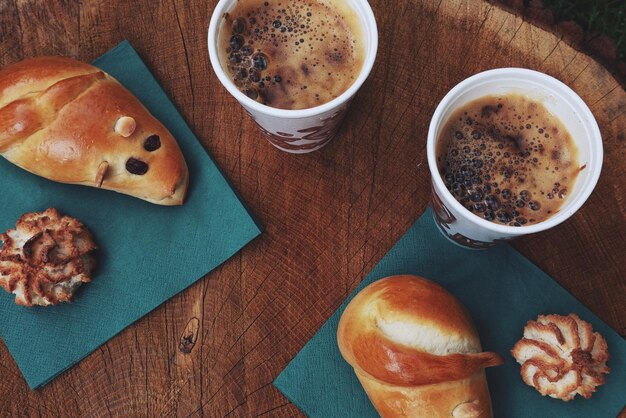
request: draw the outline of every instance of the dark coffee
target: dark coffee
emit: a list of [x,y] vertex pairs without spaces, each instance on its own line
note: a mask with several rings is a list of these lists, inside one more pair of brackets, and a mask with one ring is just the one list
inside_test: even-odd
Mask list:
[[304,109],[321,105],[339,96],[353,84],[361,71],[364,61],[364,46],[360,20],[354,11],[344,1],[338,2],[326,0],[239,0],[232,10],[224,16],[218,40],[222,66],[242,92],[252,99],[272,107],[284,109]]
[[469,103],[453,113],[440,132],[437,145],[437,162],[439,171],[448,189],[465,208],[486,220],[505,225],[520,226],[542,222],[558,212],[574,184],[580,170],[577,158],[577,148],[565,126],[540,103],[521,95],[512,94],[503,96],[488,96]]

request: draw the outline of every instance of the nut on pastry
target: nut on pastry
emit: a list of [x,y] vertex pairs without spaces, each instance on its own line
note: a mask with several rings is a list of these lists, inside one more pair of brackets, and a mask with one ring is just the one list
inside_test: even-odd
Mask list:
[[60,215],[56,209],[50,208],[43,212],[25,214],[16,222],[16,228],[11,229],[0,235],[2,246],[0,250],[0,285],[8,292],[16,295],[15,300],[16,304],[26,306],[38,305],[43,306],[54,305],[60,302],[70,302],[74,292],[81,284],[91,281],[90,275],[95,264],[93,253],[97,247],[88,229],[77,219]]
[[578,394],[589,399],[599,386],[605,383],[605,377],[610,371],[606,364],[609,358],[607,343],[603,336],[597,332],[593,332],[591,325],[574,314],[564,315],[540,315],[536,321],[529,321],[524,329],[523,337],[510,351],[521,366],[521,375],[524,382],[538,390],[541,394],[566,401],[573,399]]

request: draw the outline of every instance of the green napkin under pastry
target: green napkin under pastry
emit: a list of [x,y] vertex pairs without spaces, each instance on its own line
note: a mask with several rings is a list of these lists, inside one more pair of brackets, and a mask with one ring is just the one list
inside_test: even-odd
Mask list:
[[[291,401],[310,417],[354,417],[365,418],[378,416],[350,366],[343,360],[337,346],[336,335],[339,319],[349,300],[364,287],[374,281],[394,274],[417,274],[437,282],[456,296],[467,308],[477,327],[484,351],[496,351],[505,358],[505,365],[486,369],[495,417],[518,418],[615,417],[626,404],[626,341],[599,319],[552,279],[508,245],[484,251],[467,250],[453,244],[441,235],[432,219],[432,212],[429,208],[425,213],[397,243],[276,379],[274,384]],[[607,341],[611,358],[608,363],[611,370],[604,385],[589,399],[578,397],[568,402],[541,396],[537,391],[524,383],[520,376],[520,367],[508,352],[521,337],[527,320],[535,320],[539,314],[564,314],[575,313],[592,324],[594,330],[602,334]]]
[[26,308],[14,305],[14,297],[0,289],[0,334],[31,388],[40,387],[82,359],[125,328],[227,260],[261,232],[258,226],[130,44],[126,40],[95,61],[96,65],[116,78],[135,95],[170,131],[178,141],[189,167],[190,183],[184,206],[169,207],[159,206],[122,194],[88,187],[56,183],[29,173],[0,157],[0,231],[11,229],[22,214],[55,207],[62,213],[78,218],[88,226],[100,248],[97,254],[97,266],[93,281],[79,289],[73,303],[49,307]]

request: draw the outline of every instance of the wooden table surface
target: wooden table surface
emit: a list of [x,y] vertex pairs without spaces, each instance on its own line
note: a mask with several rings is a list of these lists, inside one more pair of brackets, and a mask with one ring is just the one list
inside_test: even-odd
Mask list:
[[111,0],[54,1],[2,0],[0,4],[0,67],[35,55],[69,55],[89,62],[126,38],[132,43],[204,145],[265,228],[264,234],[226,263],[107,343],[86,359],[40,390],[30,391],[4,344],[0,343],[0,416],[196,416],[225,417],[248,416],[299,416],[301,412],[272,386],[272,381],[345,298],[421,214],[429,202],[430,184],[425,148],[428,123],[438,102],[454,84],[477,72],[495,67],[520,66],[543,71],[560,79],[577,91],[591,108],[601,128],[605,149],[604,169],[597,188],[585,206],[567,222],[549,231],[522,239],[512,244],[621,334],[626,336],[626,92],[605,68],[561,39],[485,1],[396,0],[392,8],[387,0],[371,0],[380,30],[379,56],[370,78],[357,96],[337,138],[319,152],[301,156],[288,155],[273,148],[212,73],[206,47],[207,26],[216,0],[131,1]]

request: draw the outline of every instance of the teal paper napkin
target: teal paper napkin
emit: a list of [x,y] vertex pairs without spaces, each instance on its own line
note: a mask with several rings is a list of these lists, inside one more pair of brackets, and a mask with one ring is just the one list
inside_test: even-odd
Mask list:
[[[451,243],[438,232],[430,208],[396,244],[353,293],[306,345],[274,382],[280,391],[310,417],[355,417],[364,418],[377,416],[352,369],[342,358],[336,344],[336,332],[339,319],[349,300],[364,287],[374,281],[393,274],[417,274],[438,282],[461,300],[469,310],[478,329],[484,351],[497,351],[507,360],[504,366],[486,369],[494,410],[494,416],[511,418],[524,417],[558,418],[569,417],[615,417],[626,404],[626,343],[622,338],[549,277],[511,247],[507,245],[484,251],[466,250]],[[522,381],[519,374],[519,366],[508,352],[521,337],[524,325],[529,320],[546,313],[567,314],[573,311],[592,324],[607,340],[611,357],[608,364],[612,371],[605,384],[589,400],[579,397],[567,403],[541,395]]]
[[79,290],[73,303],[44,308],[27,308],[16,306],[13,297],[0,290],[0,333],[31,389],[39,387],[79,361],[121,331],[228,259],[259,234],[260,230],[216,166],[129,43],[124,41],[93,63],[118,79],[167,127],[178,141],[187,162],[190,174],[190,187],[185,205],[176,207],[163,207],[117,193],[88,187],[60,184],[33,175],[0,158],[0,230],[11,228],[23,213],[43,210],[54,206],[63,213],[79,218],[91,229],[99,246],[97,271],[94,280]]

